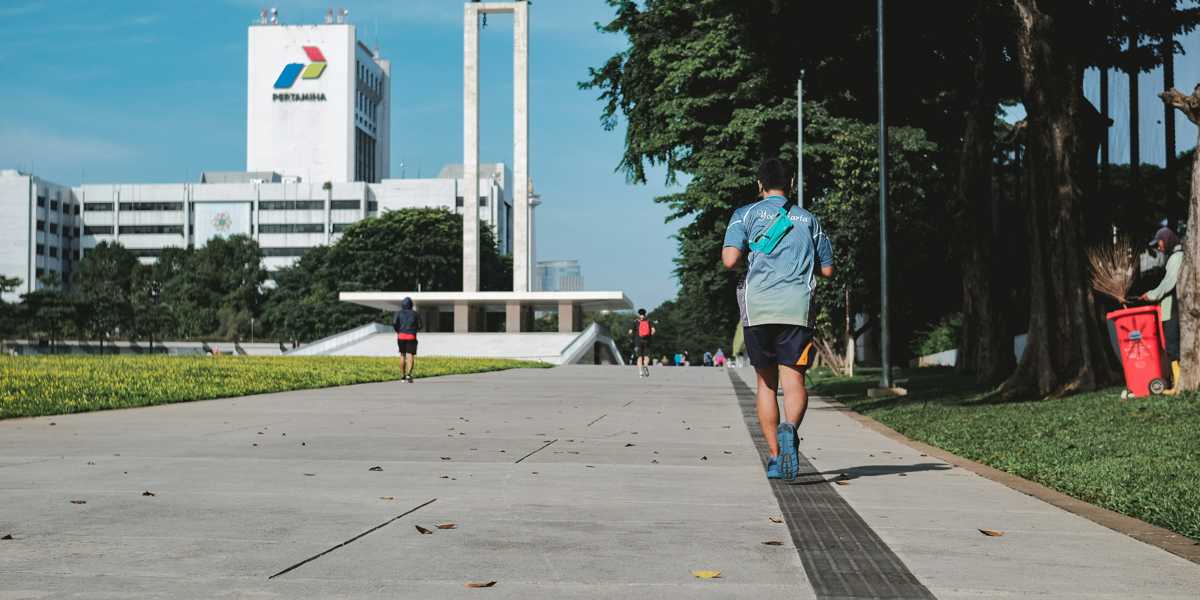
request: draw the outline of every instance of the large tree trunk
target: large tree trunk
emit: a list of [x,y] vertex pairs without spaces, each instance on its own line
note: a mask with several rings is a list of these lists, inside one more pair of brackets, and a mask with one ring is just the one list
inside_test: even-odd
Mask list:
[[[1181,384],[1183,389],[1192,390],[1200,389],[1200,304],[1196,295],[1200,292],[1200,206],[1200,139],[1193,157],[1190,185],[1187,236],[1184,240],[1185,252],[1181,275],[1177,288],[1175,310],[1180,320],[1181,342]],[[1193,122],[1200,126],[1200,85],[1196,85],[1192,95],[1186,96],[1174,88],[1159,95],[1169,106],[1177,108]]]
[[1095,182],[1097,153],[1101,131],[1099,114],[1082,95],[1083,60],[1072,50],[1070,8],[1057,0],[1012,0],[1018,17],[1017,56],[1023,77],[1023,101],[1028,114],[1026,165],[1029,204],[1030,314],[1028,345],[1015,373],[1002,386],[1007,395],[1034,393],[1047,397],[1094,389],[1110,381],[1112,374],[1103,351],[1105,340],[1087,276],[1083,200]]
[[[959,372],[974,374],[977,382],[990,385],[999,383],[1012,373],[1014,362],[1010,341],[1005,339],[1002,304],[999,294],[1003,289],[997,277],[1001,271],[997,262],[1000,255],[992,219],[993,187],[993,154],[995,143],[995,118],[997,103],[988,88],[989,66],[987,42],[983,37],[986,26],[981,23],[976,28],[976,53],[973,71],[973,84],[968,105],[964,111],[964,129],[958,167],[957,204],[954,208],[962,277],[962,324],[956,367]],[[985,18],[981,9],[978,17],[981,21]]]

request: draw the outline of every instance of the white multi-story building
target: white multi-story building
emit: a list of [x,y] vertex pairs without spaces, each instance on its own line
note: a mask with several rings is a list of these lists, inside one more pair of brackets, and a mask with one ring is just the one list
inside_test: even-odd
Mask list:
[[319,184],[357,181],[377,182],[389,176],[390,148],[390,63],[357,39],[355,25],[345,22],[345,16],[329,13],[322,25],[282,25],[275,15],[262,14],[259,23],[248,28],[247,107],[247,171],[275,171],[283,176]]
[[[248,31],[247,172],[204,172],[199,183],[57,185],[30,174],[10,170],[0,171],[0,261],[0,275],[22,279],[22,285],[4,298],[10,302],[37,288],[44,276],[66,281],[76,260],[103,241],[117,242],[134,252],[144,262],[152,262],[166,247],[203,247],[213,236],[251,235],[264,250],[264,267],[271,272],[290,265],[308,249],[335,242],[348,225],[387,210],[420,207],[442,207],[461,213],[464,186],[462,165],[449,165],[432,179],[388,179],[390,154],[390,64],[357,40],[354,26],[330,13],[321,25],[282,25],[275,14],[265,14]],[[513,252],[513,174],[505,164],[481,164],[479,179],[480,220],[494,229],[501,254]]]
[[4,299],[11,301],[40,287],[39,281],[48,278],[59,280],[69,276],[75,263],[80,259],[80,205],[70,187],[58,185],[15,170],[0,170],[0,227],[0,276],[14,277],[22,281],[16,290],[5,295]]

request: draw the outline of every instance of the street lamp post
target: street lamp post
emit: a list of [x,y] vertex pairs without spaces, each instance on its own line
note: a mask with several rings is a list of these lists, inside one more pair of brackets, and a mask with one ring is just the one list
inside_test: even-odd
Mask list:
[[892,388],[889,329],[888,236],[888,211],[887,207],[888,187],[887,147],[888,139],[885,105],[885,71],[884,48],[885,35],[884,20],[884,0],[877,0],[877,62],[879,129],[879,176],[880,233],[880,333],[882,374],[881,387]]

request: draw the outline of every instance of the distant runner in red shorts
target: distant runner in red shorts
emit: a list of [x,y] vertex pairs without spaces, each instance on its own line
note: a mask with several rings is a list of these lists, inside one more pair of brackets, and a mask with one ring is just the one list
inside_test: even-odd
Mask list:
[[396,312],[393,321],[393,328],[396,333],[402,373],[402,382],[413,383],[412,373],[415,365],[415,357],[417,353],[417,333],[422,327],[420,316],[413,308],[413,302],[410,297],[405,297],[401,304],[401,310]]

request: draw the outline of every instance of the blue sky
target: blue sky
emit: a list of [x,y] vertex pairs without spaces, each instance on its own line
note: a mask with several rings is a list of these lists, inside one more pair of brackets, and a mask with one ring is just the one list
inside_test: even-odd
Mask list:
[[[28,170],[58,183],[197,181],[201,170],[242,170],[245,166],[246,30],[266,2],[226,0],[172,2],[6,0],[0,4],[0,63],[5,65],[7,83],[0,97],[0,167]],[[531,174],[544,204],[537,209],[537,251],[540,259],[580,259],[588,289],[622,289],[640,306],[652,307],[674,296],[677,284],[672,273],[678,223],[664,224],[667,210],[651,200],[666,191],[661,171],[646,186],[630,186],[615,169],[622,151],[623,131],[603,131],[594,92],[576,89],[588,70],[624,46],[623,38],[597,33],[593,25],[612,16],[603,0],[537,0],[531,10]],[[279,0],[274,3],[284,23],[319,23],[330,6],[346,6],[361,38],[392,61],[393,124],[392,137],[392,176],[434,176],[443,164],[462,162],[462,3],[458,0],[323,1]],[[482,71],[481,160],[512,162],[511,16],[492,15],[481,39]]]
[[[199,0],[160,2],[61,0],[5,0],[0,5],[0,62],[7,72],[0,102],[0,167],[18,167],[57,182],[196,182],[201,170],[239,170],[245,167],[246,29],[267,2],[251,0]],[[662,172],[654,172],[648,186],[631,186],[614,169],[621,155],[623,132],[602,130],[595,93],[575,88],[587,71],[624,46],[624,38],[596,33],[592,23],[612,16],[603,0],[536,0],[531,11],[531,172],[544,202],[537,215],[539,259],[580,259],[588,289],[624,289],[638,305],[650,308],[675,295],[676,282],[672,273],[677,223],[665,224],[666,209],[651,200],[665,192]],[[393,176],[432,176],[445,163],[461,162],[461,90],[462,4],[460,0],[340,0],[368,45],[378,44],[393,66]],[[482,161],[511,161],[511,17],[495,15],[482,36]],[[1162,76],[1156,72],[1142,75],[1142,155],[1144,161],[1162,164],[1161,103],[1154,96]],[[1113,160],[1127,162],[1127,93],[1123,77],[1113,76]],[[320,0],[277,0],[281,18],[288,23],[319,22],[331,4]],[[1200,81],[1200,33],[1180,40],[1192,53],[1177,60],[1177,83],[1185,90]],[[1196,129],[1180,116],[1178,143],[1181,150],[1195,144]],[[1098,86],[1092,74],[1084,88],[1094,100]]]

